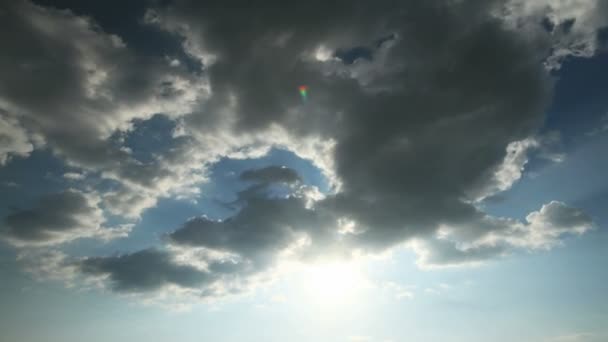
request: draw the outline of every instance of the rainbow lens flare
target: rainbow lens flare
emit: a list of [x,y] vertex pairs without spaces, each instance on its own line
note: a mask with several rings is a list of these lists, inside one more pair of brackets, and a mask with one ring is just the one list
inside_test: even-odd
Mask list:
[[308,86],[304,85],[300,85],[298,89],[303,101],[307,100]]

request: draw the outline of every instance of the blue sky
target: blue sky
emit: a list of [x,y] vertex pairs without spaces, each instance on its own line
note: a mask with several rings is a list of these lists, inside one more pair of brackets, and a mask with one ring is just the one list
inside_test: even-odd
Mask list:
[[[310,6],[301,4],[249,7],[182,1],[87,4],[76,1],[22,1],[0,6],[6,53],[0,65],[0,193],[0,339],[8,341],[340,341],[351,342],[452,341],[604,341],[608,339],[608,272],[605,266],[608,256],[608,103],[603,95],[608,87],[608,7],[601,1],[450,1],[436,0],[420,5],[415,2]],[[298,85],[310,88],[306,103],[299,98]]]

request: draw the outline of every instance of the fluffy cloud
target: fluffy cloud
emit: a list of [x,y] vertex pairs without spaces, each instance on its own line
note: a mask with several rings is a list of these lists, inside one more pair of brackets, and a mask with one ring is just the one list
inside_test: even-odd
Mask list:
[[[228,280],[246,279],[271,269],[284,254],[305,258],[332,253],[348,255],[354,251],[374,253],[409,242],[424,267],[478,263],[520,249],[548,249],[560,243],[564,235],[584,233],[592,224],[585,214],[554,201],[527,216],[526,222],[489,216],[478,207],[479,200],[505,190],[520,179],[530,151],[539,147],[538,136],[551,95],[552,80],[544,63],[551,68],[565,55],[555,49],[565,47],[570,55],[589,56],[574,50],[575,43],[588,44],[578,20],[569,28],[576,35],[552,34],[541,26],[547,7],[528,7],[515,1],[402,1],[397,11],[392,1],[332,3],[321,6],[303,4],[252,6],[243,2],[229,7],[213,2],[179,1],[149,9],[145,21],[182,38],[184,51],[202,64],[198,73],[190,73],[185,66],[136,54],[119,38],[94,29],[91,20],[21,2],[10,7],[9,26],[23,38],[6,39],[11,55],[0,58],[0,68],[8,73],[0,84],[0,107],[18,116],[26,129],[41,134],[49,146],[70,163],[94,171],[121,184],[100,196],[109,212],[135,218],[162,196],[197,196],[197,185],[206,179],[205,168],[222,158],[262,156],[272,146],[286,147],[319,166],[332,183],[332,193],[313,197],[294,170],[278,167],[246,171],[240,178],[256,184],[239,195],[236,214],[219,222],[204,217],[192,218],[166,237],[166,250],[149,249],[120,256],[90,258],[78,263],[81,273],[104,277],[115,290],[142,292],[174,287],[211,289]],[[133,119],[145,120],[160,112],[174,120],[170,148],[142,161],[120,140],[135,130]],[[48,237],[75,220],[41,211],[58,223],[51,228],[19,218],[33,227],[29,230]],[[178,262],[175,250],[201,250],[224,257],[203,256]],[[275,183],[289,184],[289,196],[266,196]],[[297,85],[307,84],[311,92],[305,104],[297,94]],[[551,13],[569,13],[565,2],[551,2]],[[101,227],[101,216],[93,216],[91,227]],[[45,81],[33,84],[33,73]]]
[[182,226],[165,237],[165,249],[149,249],[119,256],[99,257],[71,261],[83,275],[100,279],[109,287],[119,292],[144,293],[165,290],[170,287],[180,289],[199,298],[214,297],[246,291],[262,277],[279,266],[279,261],[286,258],[318,257],[320,252],[330,253],[338,233],[333,217],[307,207],[305,193],[293,188],[293,193],[285,198],[267,198],[260,186],[270,187],[273,182],[294,181],[301,178],[291,168],[266,168],[244,171],[243,178],[263,180],[262,184],[255,184],[250,188],[257,191],[241,191],[239,203],[242,207],[235,216],[221,221],[211,220],[203,216],[191,219]]
[[[37,138],[37,146],[46,146],[70,165],[90,170],[106,178],[115,180],[121,188],[113,195],[111,202],[133,200],[133,192],[147,195],[138,202],[142,210],[155,204],[156,199],[200,182],[200,159],[190,158],[191,165],[181,156],[189,147],[181,147],[147,161],[138,160],[123,144],[120,138],[132,131],[134,119],[148,119],[158,112],[173,118],[192,111],[198,100],[206,95],[204,80],[198,75],[189,72],[185,67],[171,66],[162,58],[141,55],[131,49],[118,36],[107,34],[90,18],[76,16],[69,11],[41,7],[24,0],[3,5],[0,14],[5,27],[0,35],[5,53],[0,58],[0,110],[11,115],[7,120],[3,114],[0,125],[2,139],[7,141],[0,153],[4,164],[7,154],[24,155],[34,149],[25,132]],[[125,213],[115,210],[118,214],[135,217],[142,211],[131,209]],[[126,198],[116,199],[122,193]],[[180,158],[175,167],[171,164]]]
[[533,250],[547,250],[560,244],[563,237],[569,235],[580,235],[593,228],[593,223],[590,217],[579,210],[567,206],[561,202],[554,201],[542,206],[540,210],[527,214],[525,224],[516,220],[484,216],[476,222],[470,222],[460,227],[443,226],[439,230],[435,239],[415,240],[409,243],[419,256],[418,265],[427,268],[453,266],[468,264],[478,264],[494,257],[507,255],[518,249]]
[[[308,25],[304,8],[300,11],[286,11],[278,21],[269,8],[250,9],[246,15],[216,6],[182,2],[149,15],[153,23],[184,36],[186,50],[207,64],[215,100],[208,111],[228,113],[241,131],[264,130],[276,124],[286,127],[296,137],[314,134],[335,141],[332,166],[341,186],[339,192],[315,204],[314,211],[326,214],[334,224],[340,219],[352,220],[358,228],[342,237],[340,242],[353,248],[378,251],[415,238],[426,243],[426,248],[417,247],[424,264],[461,264],[489,259],[506,253],[517,245],[540,243],[532,232],[536,224],[519,224],[511,220],[488,217],[470,202],[508,188],[520,178],[529,150],[539,146],[533,137],[540,126],[552,83],[541,63],[550,53],[550,42],[536,44],[545,37],[540,33],[530,37],[519,34],[494,15],[501,7],[491,2],[444,3],[436,1],[425,4],[403,3],[404,13],[417,13],[404,18],[400,12],[383,13],[385,20],[379,23],[374,11],[384,11],[382,4],[371,9],[353,6],[350,13],[340,13],[330,6],[325,9],[332,21]],[[212,248],[225,248],[238,254],[244,247],[234,248],[230,237],[246,231],[245,224],[229,225],[233,221],[241,222],[240,213],[226,226],[203,219],[174,232],[174,236],[186,235],[177,242],[198,244]],[[341,65],[331,58],[307,58],[322,48],[330,51],[368,43],[390,33],[396,40],[379,53],[351,66]],[[477,226],[467,249],[448,240],[435,241],[433,235],[445,224],[461,227]],[[287,245],[291,231],[277,235],[274,225],[262,225],[275,239],[255,246],[256,253]],[[520,227],[525,232],[512,237],[501,237],[502,243],[472,243],[487,231],[497,234]],[[310,86],[311,94],[304,110],[293,94],[295,79]],[[258,28],[237,36],[230,35],[228,18],[237,18],[242,25]],[[256,213],[288,228],[292,225],[259,208]],[[185,117],[195,135],[199,113]],[[445,24],[438,27],[430,18],[438,17]],[[242,212],[253,222],[248,205]],[[316,227],[314,220],[306,222],[306,227]],[[252,21],[264,22],[264,27],[256,27]],[[368,67],[363,77],[359,64]],[[426,253],[438,256],[425,258]],[[265,236],[261,230],[256,235]]]
[[508,189],[517,181],[521,178],[524,168],[528,161],[528,152],[539,147],[540,144],[537,139],[529,138],[520,141],[516,141],[509,144],[506,149],[506,154],[502,162],[496,168],[493,172],[493,179],[485,183],[483,189],[476,189],[477,193],[472,193],[468,195],[478,201]]
[[130,230],[131,226],[127,225],[115,228],[104,228],[105,219],[102,210],[99,206],[100,198],[96,194],[86,193],[75,190],[68,190],[60,193],[48,195],[40,199],[36,207],[25,210],[21,210],[9,215],[5,219],[1,233],[1,237],[13,245],[22,247],[29,246],[47,246],[60,244],[83,238],[94,238],[108,240],[126,236]]
[[85,274],[102,275],[107,275],[114,289],[120,291],[148,291],[158,289],[166,285],[173,284],[185,287],[191,287],[199,285],[205,281],[205,272],[199,270],[191,266],[181,265],[171,261],[171,255],[160,250],[153,249],[149,249],[129,254],[106,258],[89,258],[82,261],[80,265],[81,269]]
[[190,107],[198,95],[199,86],[193,76],[165,65],[162,61],[138,55],[129,49],[119,37],[107,34],[97,28],[91,19],[74,16],[71,12],[43,8],[24,1],[19,1],[5,7],[2,13],[6,28],[3,34],[4,49],[8,52],[3,55],[0,65],[4,76],[0,85],[0,103],[3,109],[18,116],[33,131],[40,132],[56,151],[76,163],[88,166],[106,163],[113,157],[119,158],[117,151],[111,151],[111,147],[104,144],[104,140],[119,129],[127,129],[134,118],[148,117],[160,112],[176,115],[190,111]]
[[[541,122],[550,91],[550,82],[541,62],[546,53],[493,16],[498,3],[475,1],[463,3],[433,1],[428,3],[404,2],[402,11],[395,11],[383,4],[323,8],[327,21],[313,22],[307,19],[308,6],[281,11],[281,16],[273,15],[281,7],[262,7],[233,11],[220,6],[184,2],[154,11],[149,20],[164,28],[185,36],[185,49],[206,63],[214,99],[204,113],[195,113],[184,117],[194,135],[205,117],[214,112],[228,113],[237,130],[247,132],[268,130],[275,125],[283,126],[294,141],[310,135],[333,141],[331,170],[340,185],[340,192],[322,205],[340,216],[356,220],[363,231],[356,239],[380,250],[420,233],[432,232],[440,222],[465,221],[477,214],[474,206],[462,200],[473,187],[486,187],[495,182],[495,174],[504,160],[507,145],[533,136]],[[321,46],[330,50],[370,44],[390,34],[395,37],[368,60],[339,66],[332,61],[307,58]],[[294,91],[299,83],[306,83],[312,91],[304,107]],[[238,35],[231,34],[232,21],[237,19],[245,26],[253,28]],[[366,63],[369,70],[363,78],[357,68]]]
[[604,15],[608,10],[608,6],[605,1],[599,0],[540,0],[536,1],[512,0],[506,3],[507,18],[511,20],[512,24],[524,30],[535,31],[545,31],[546,39],[550,41],[552,51],[546,62],[546,66],[550,69],[559,69],[563,61],[568,57],[592,57],[600,47],[599,31],[608,25],[608,18]]

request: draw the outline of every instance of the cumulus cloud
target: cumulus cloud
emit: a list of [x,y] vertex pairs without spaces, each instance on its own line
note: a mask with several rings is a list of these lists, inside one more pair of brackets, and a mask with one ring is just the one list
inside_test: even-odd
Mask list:
[[[113,197],[123,194],[131,200],[134,192],[147,195],[138,205],[142,210],[154,205],[158,197],[165,196],[202,181],[199,172],[201,160],[196,158],[182,159],[175,168],[171,165],[188,147],[179,148],[147,161],[138,160],[116,137],[130,133],[135,119],[148,119],[158,113],[174,118],[192,111],[198,100],[206,94],[203,78],[178,65],[169,66],[164,59],[142,55],[131,49],[120,37],[106,33],[90,18],[77,16],[68,11],[41,7],[26,0],[3,4],[0,14],[5,28],[1,34],[5,53],[0,59],[0,70],[3,75],[0,85],[0,111],[12,114],[10,118],[1,117],[0,130],[3,142],[0,154],[3,164],[8,155],[27,155],[33,148],[30,137],[37,137],[37,146],[45,146],[72,166],[90,170],[115,181],[122,187]],[[137,216],[141,211],[129,210],[125,216]]]
[[[192,101],[196,99],[197,83],[189,74],[164,67],[164,63],[137,54],[130,50],[119,37],[107,34],[100,30],[91,19],[75,16],[71,12],[39,7],[24,0],[6,6],[2,13],[6,28],[3,39],[6,51],[0,63],[4,77],[0,85],[2,106],[4,110],[19,116],[32,131],[40,132],[57,151],[79,164],[90,165],[106,162],[104,158],[109,158],[109,146],[104,146],[103,141],[117,129],[126,129],[134,118],[149,117],[158,112],[164,112],[173,115],[188,112]],[[86,155],[90,151],[101,152],[94,155]]]
[[546,61],[546,66],[550,69],[559,69],[563,61],[569,57],[592,57],[601,47],[598,36],[600,30],[608,26],[608,18],[604,15],[608,10],[608,6],[605,1],[599,0],[540,0],[536,1],[512,0],[506,2],[507,17],[515,25],[522,29],[533,31],[543,31],[551,45],[551,53]]
[[[528,6],[518,1],[402,1],[397,10],[391,1],[328,3],[320,7],[301,4],[254,6],[242,3],[229,7],[213,2],[182,1],[154,6],[147,11],[145,22],[180,37],[187,55],[200,62],[200,70],[192,74],[184,64],[139,55],[118,37],[104,33],[89,19],[23,2],[8,7],[8,24],[21,39],[6,37],[11,55],[1,57],[0,67],[7,75],[0,83],[0,107],[18,116],[20,125],[43,136],[47,144],[70,163],[116,181],[120,186],[98,196],[110,213],[136,218],[163,196],[198,196],[197,185],[206,180],[206,168],[223,157],[241,158],[263,156],[273,145],[288,149],[316,164],[332,183],[329,194],[313,195],[294,171],[276,166],[243,172],[241,179],[255,184],[239,195],[237,213],[219,222],[203,216],[189,220],[165,237],[166,249],[148,249],[119,256],[89,258],[79,263],[79,271],[104,278],[117,291],[152,292],[167,287],[211,289],[228,279],[245,279],[270,270],[285,253],[303,259],[327,254],[374,253],[407,243],[418,255],[422,267],[473,264],[521,250],[550,249],[566,235],[586,233],[592,223],[584,213],[555,201],[528,215],[525,222],[486,215],[478,205],[480,200],[510,188],[522,176],[530,151],[540,147],[538,134],[551,96],[552,80],[548,72],[566,55],[589,56],[588,33],[601,27],[600,21],[583,29],[578,18],[562,33],[549,32],[541,25],[548,12],[570,17],[567,2],[551,2],[549,7]],[[10,235],[36,241],[53,239],[86,223],[73,217],[84,210],[91,216],[86,231],[99,231],[103,221],[96,204],[92,206],[69,204],[61,212],[38,209],[8,217]],[[163,113],[172,120],[171,147],[144,161],[123,144],[125,137],[137,130],[135,120],[147,120],[155,113]],[[200,257],[177,261],[176,250],[201,250],[224,257]],[[269,197],[264,190],[277,183],[290,185],[287,197]],[[296,90],[303,83],[311,90],[304,104]],[[588,15],[601,4],[594,2],[576,17]],[[17,223],[28,228],[17,233]],[[576,44],[586,45],[578,54]],[[32,82],[34,76],[46,82]]]
[[105,220],[102,209],[99,207],[100,199],[96,194],[86,193],[76,190],[68,190],[63,192],[45,196],[40,199],[37,206],[30,209],[20,210],[7,216],[4,220],[1,235],[3,239],[16,246],[23,247],[56,245],[82,238],[95,238],[108,241],[115,238],[126,237],[132,226],[126,225],[114,228],[103,227]]
[[544,205],[538,210],[527,215],[524,223],[516,220],[486,216],[475,222],[468,222],[466,226],[456,227],[442,226],[434,239],[416,240],[409,243],[418,256],[418,264],[422,267],[427,268],[478,264],[496,257],[508,255],[518,249],[529,250],[548,250],[557,245],[561,244],[562,238],[569,235],[578,236],[593,228],[593,223],[590,217],[578,209],[569,207],[561,202],[553,201]]
[[508,189],[517,181],[521,178],[525,166],[528,162],[528,151],[538,148],[540,144],[537,139],[531,138],[527,138],[520,141],[516,141],[509,144],[506,149],[506,154],[502,162],[494,169],[492,179],[484,184],[484,188],[477,190],[479,192],[470,194],[470,195],[476,202]]
[[89,258],[82,261],[80,266],[83,273],[97,275],[107,275],[114,289],[121,291],[146,291],[158,289],[165,285],[173,284],[185,287],[192,287],[201,284],[205,279],[205,273],[191,266],[177,264],[171,261],[171,255],[160,250],[152,249],[148,249],[129,254],[106,258]]
[[[217,6],[184,2],[154,11],[152,23],[184,36],[186,50],[206,62],[214,99],[204,113],[194,113],[185,117],[189,131],[205,130],[195,123],[214,112],[229,113],[237,128],[246,132],[267,130],[276,125],[284,127],[295,140],[312,135],[333,142],[331,170],[341,185],[340,193],[325,202],[342,216],[354,218],[365,229],[358,240],[384,248],[422,231],[432,231],[441,221],[466,220],[476,209],[460,200],[471,187],[495,181],[495,172],[505,157],[505,149],[511,143],[529,138],[540,124],[551,85],[541,64],[543,52],[491,15],[496,3],[475,1],[464,3],[434,1],[424,5],[405,1],[402,11],[394,11],[381,4],[372,8],[365,6],[329,7],[324,10],[330,20],[312,25],[306,18],[307,8],[286,10],[284,15],[276,16],[266,8],[256,8],[242,13]],[[320,46],[332,50],[368,44],[390,34],[396,37],[379,58],[352,64],[367,64],[374,72],[362,79],[356,71],[344,65],[333,71],[326,61],[306,58]],[[227,27],[235,16],[245,24],[255,21],[264,22],[263,26],[232,37]],[[305,108],[293,91],[299,82],[307,83],[312,92]],[[272,38],[286,35],[286,39],[277,45]],[[429,17],[446,23],[439,27]]]
[[106,257],[92,257],[75,260],[68,260],[61,269],[75,270],[82,282],[91,283],[121,293],[138,295],[153,301],[156,294],[162,296],[189,298],[193,301],[210,300],[227,296],[241,294],[249,291],[259,283],[265,281],[261,271],[252,272],[249,266],[237,263],[227,255],[209,253],[203,250],[171,249],[150,248],[131,253]]

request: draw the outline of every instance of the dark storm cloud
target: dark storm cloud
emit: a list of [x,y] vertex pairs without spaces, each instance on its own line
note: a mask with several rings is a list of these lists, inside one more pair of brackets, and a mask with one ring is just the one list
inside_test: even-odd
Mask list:
[[130,227],[116,228],[103,228],[104,219],[102,210],[98,207],[99,199],[95,194],[87,194],[74,190],[69,190],[55,194],[51,194],[41,198],[37,206],[31,209],[22,210],[7,216],[4,221],[1,236],[10,243],[17,246],[41,246],[58,244],[68,242],[80,238],[92,238],[109,239],[124,236],[128,233]]

